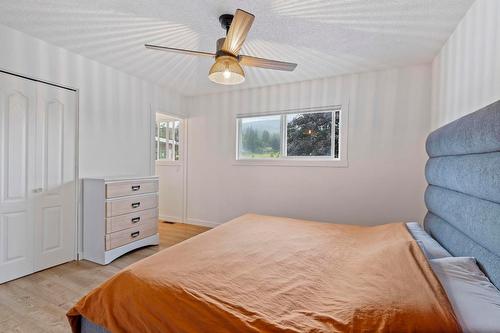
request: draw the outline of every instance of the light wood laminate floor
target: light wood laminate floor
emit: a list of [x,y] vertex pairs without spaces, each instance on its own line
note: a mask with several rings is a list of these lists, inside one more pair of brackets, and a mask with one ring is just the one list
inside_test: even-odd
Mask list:
[[136,250],[117,259],[108,265],[103,266],[87,261],[75,261],[58,266],[24,277],[0,285],[0,332],[4,333],[11,332],[48,332],[52,333],[59,332],[71,332],[65,316],[70,307],[84,295],[120,270],[137,261],[153,254],[164,248],[171,246],[205,231],[210,228],[179,223],[173,224],[159,223],[160,246],[152,246]]

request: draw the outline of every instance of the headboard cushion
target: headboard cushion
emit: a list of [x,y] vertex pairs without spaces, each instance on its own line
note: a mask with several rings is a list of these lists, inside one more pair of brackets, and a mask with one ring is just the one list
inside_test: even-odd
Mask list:
[[478,244],[484,247],[494,253],[500,254],[500,205],[493,202],[476,198],[462,193],[431,185],[427,189],[425,195],[425,201],[429,211],[438,216],[454,227],[467,235]]
[[500,100],[480,110],[459,119],[431,133],[427,140],[426,146],[429,157],[426,167],[426,178],[429,184],[425,194],[425,201],[429,212],[425,218],[425,229],[454,256],[473,256],[490,279],[496,286],[500,288]]
[[438,129],[430,134],[426,143],[426,148],[427,152],[430,157],[484,153],[496,151],[500,151],[500,101],[487,106],[480,110],[465,116]]
[[426,165],[426,176],[429,184],[468,194],[479,198],[500,203],[500,152],[475,154],[465,155],[437,157],[429,159]]
[[446,221],[431,213],[428,213],[425,219],[426,228],[431,230],[431,235],[440,243],[445,245],[449,252],[456,256],[467,256],[474,257],[483,271],[498,288],[500,281],[500,257],[473,241],[464,233],[450,225]]

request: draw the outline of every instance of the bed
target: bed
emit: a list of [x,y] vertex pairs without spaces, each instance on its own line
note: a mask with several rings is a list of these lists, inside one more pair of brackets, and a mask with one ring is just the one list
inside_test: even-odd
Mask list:
[[[429,185],[424,196],[429,213],[425,218],[425,232],[416,224],[395,223],[371,227],[332,224],[248,214],[158,253],[128,267],[80,300],[67,314],[74,332],[94,333],[115,332],[384,332],[452,332],[469,331],[468,315],[456,305],[460,299],[451,289],[456,285],[445,276],[447,264],[457,257],[471,257],[468,262],[481,268],[481,285],[494,295],[500,285],[500,101],[445,126],[431,133],[427,141],[427,151],[430,157],[426,167],[426,175]],[[490,310],[495,311],[500,302],[495,298],[489,300]],[[500,329],[496,322],[488,322],[485,331]]]

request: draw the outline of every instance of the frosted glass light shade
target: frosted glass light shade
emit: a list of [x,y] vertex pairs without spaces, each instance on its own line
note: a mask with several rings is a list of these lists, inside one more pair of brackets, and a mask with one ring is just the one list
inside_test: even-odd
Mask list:
[[208,77],[212,81],[219,84],[230,85],[235,85],[244,82],[245,78],[244,72],[237,59],[233,57],[229,56],[218,56],[215,62],[210,69]]

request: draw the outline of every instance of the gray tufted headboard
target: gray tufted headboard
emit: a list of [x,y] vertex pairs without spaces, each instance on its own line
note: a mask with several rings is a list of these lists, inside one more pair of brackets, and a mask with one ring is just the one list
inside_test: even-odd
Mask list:
[[429,184],[425,194],[425,200],[428,211],[424,221],[426,230],[454,256],[471,256],[476,258],[480,266],[496,286],[500,288],[500,100],[482,109],[459,119],[431,133],[427,140],[426,147],[429,158],[426,167],[426,177]]

